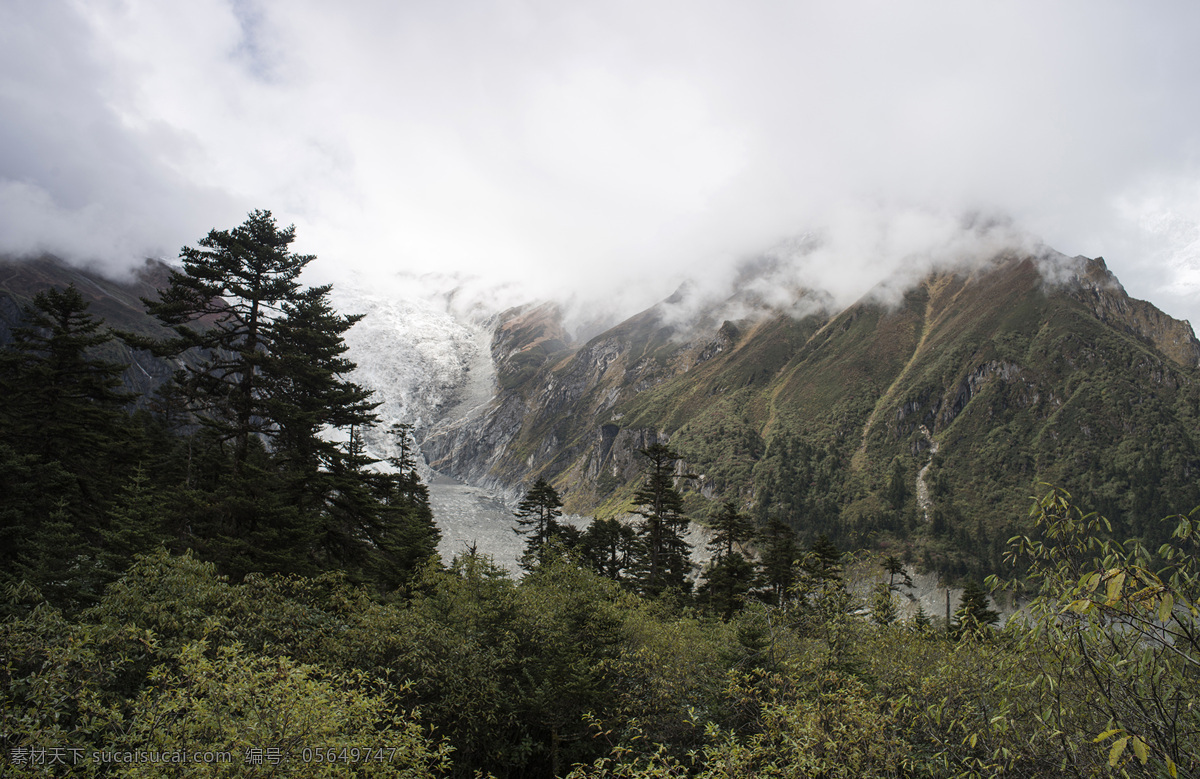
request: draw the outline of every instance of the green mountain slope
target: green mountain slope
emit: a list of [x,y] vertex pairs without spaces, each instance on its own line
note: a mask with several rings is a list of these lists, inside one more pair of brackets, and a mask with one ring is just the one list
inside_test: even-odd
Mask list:
[[552,308],[509,311],[495,339],[501,389],[487,412],[442,429],[424,443],[434,466],[473,481],[505,487],[547,477],[565,493],[568,510],[606,515],[624,513],[640,470],[636,449],[667,439],[700,478],[693,485],[691,506],[699,516],[708,511],[706,498],[738,497],[762,519],[776,514],[809,538],[825,532],[842,545],[886,547],[951,574],[1000,567],[1004,542],[1021,524],[1038,482],[1049,481],[1076,492],[1127,532],[1156,545],[1166,532],[1161,516],[1200,504],[1197,417],[1200,413],[1200,346],[1189,327],[1128,296],[1099,260],[1005,256],[973,272],[934,274],[890,307],[868,298],[834,315],[821,310],[800,318],[766,312],[743,321],[708,321],[687,330],[674,322],[669,300],[582,344],[569,348]]

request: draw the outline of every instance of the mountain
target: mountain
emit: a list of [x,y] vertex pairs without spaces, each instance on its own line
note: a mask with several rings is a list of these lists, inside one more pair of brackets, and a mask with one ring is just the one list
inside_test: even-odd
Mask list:
[[[491,349],[497,375],[496,397],[482,410],[434,429],[423,445],[432,466],[466,481],[514,491],[541,476],[565,493],[568,510],[605,515],[625,513],[642,464],[637,449],[668,440],[693,474],[690,509],[702,517],[718,498],[736,497],[762,520],[777,515],[810,539],[823,532],[845,547],[875,546],[905,553],[910,560],[951,574],[1000,569],[1007,539],[1022,528],[1030,497],[1055,483],[1113,520],[1117,532],[1139,536],[1155,548],[1169,530],[1160,518],[1200,504],[1195,478],[1200,469],[1200,347],[1190,327],[1127,295],[1101,259],[1007,254],[969,270],[937,271],[910,289],[894,305],[873,294],[840,311],[817,293],[798,291],[788,312],[753,307],[741,294],[697,310],[686,290],[582,344],[570,344],[554,305],[527,306],[507,311],[496,320]],[[738,319],[720,319],[722,311],[739,311]]]
[[[159,288],[166,286],[170,268],[162,262],[148,259],[142,267],[124,279],[116,280],[96,270],[75,267],[52,255],[43,255],[38,257],[22,259],[0,257],[0,345],[9,342],[12,327],[20,322],[22,309],[31,304],[36,294],[52,287],[64,288],[73,284],[89,305],[89,313],[105,322],[109,327],[157,338],[171,335],[146,313],[141,297],[155,298]],[[144,351],[131,349],[115,339],[103,348],[102,358],[129,365],[122,377],[125,389],[138,395],[140,406],[163,383],[169,379],[175,366]]]
[[[540,476],[558,487],[570,512],[604,517],[626,514],[643,466],[637,450],[664,440],[683,455],[680,471],[701,476],[686,482],[689,512],[702,521],[721,498],[737,498],[761,522],[776,516],[797,529],[805,542],[825,533],[843,548],[874,547],[903,555],[912,563],[953,575],[1001,569],[1007,538],[1023,529],[1030,498],[1055,483],[1114,521],[1114,531],[1157,547],[1169,529],[1160,518],[1200,504],[1200,345],[1189,326],[1128,295],[1101,260],[1008,253],[969,268],[940,270],[915,283],[885,286],[844,309],[816,290],[788,289],[785,304],[757,296],[753,266],[732,295],[711,299],[687,286],[659,304],[583,342],[574,341],[555,302],[532,303],[498,312],[478,304],[464,308],[451,280],[413,283],[407,296],[362,286],[334,286],[337,309],[367,316],[346,335],[358,368],[354,379],[376,391],[385,428],[394,420],[413,424],[432,469],[513,499]],[[153,262],[122,283],[45,256],[33,261],[0,263],[0,342],[37,290],[74,283],[110,325],[151,335],[158,329],[138,300],[166,282],[167,265]],[[146,394],[169,376],[172,366],[116,344],[111,358],[129,362],[126,387]],[[367,441],[376,457],[392,454],[383,436]]]
[[[418,437],[437,421],[460,414],[490,399],[493,373],[487,351],[491,332],[475,320],[486,320],[489,312],[451,309],[455,280],[421,277],[403,280],[416,291],[407,295],[384,294],[365,285],[335,286],[332,299],[339,311],[366,315],[362,321],[348,332],[345,338],[358,365],[355,379],[374,390],[384,428],[393,421],[410,423]],[[12,328],[20,322],[23,307],[31,304],[36,294],[52,287],[75,286],[89,305],[89,312],[111,328],[162,339],[174,335],[146,313],[142,298],[154,299],[169,282],[170,265],[149,259],[137,271],[118,279],[93,269],[77,267],[49,254],[31,258],[0,257],[0,346],[9,341]],[[141,350],[132,350],[116,339],[105,347],[103,358],[130,365],[123,375],[125,389],[146,399],[169,378],[176,366]],[[382,430],[367,439],[375,455],[384,458],[395,454],[392,443]]]

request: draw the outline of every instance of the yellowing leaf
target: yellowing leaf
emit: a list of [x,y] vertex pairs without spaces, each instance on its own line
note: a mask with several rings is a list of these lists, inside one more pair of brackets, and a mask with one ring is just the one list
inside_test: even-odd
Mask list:
[[1107,605],[1113,605],[1120,599],[1126,576],[1124,572],[1119,572],[1112,576],[1108,581],[1106,595],[1107,601]]
[[1135,754],[1143,765],[1148,761],[1148,749],[1146,743],[1139,737],[1135,736],[1130,739],[1130,746]]
[[1115,742],[1110,750],[1108,763],[1111,768],[1116,766],[1129,740],[1128,735],[1119,739]]
[[1173,597],[1169,592],[1163,595],[1159,604],[1157,616],[1161,622],[1167,622],[1170,618],[1173,611],[1174,602]]

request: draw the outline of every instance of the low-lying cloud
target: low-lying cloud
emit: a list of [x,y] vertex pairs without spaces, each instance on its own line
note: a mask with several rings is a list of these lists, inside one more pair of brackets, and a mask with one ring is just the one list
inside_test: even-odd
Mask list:
[[722,320],[738,320],[780,313],[800,317],[823,310],[832,314],[864,299],[891,307],[901,304],[904,294],[935,272],[975,272],[1005,255],[1044,257],[1049,251],[1038,238],[1017,228],[1009,219],[976,213],[958,214],[911,208],[899,209],[880,204],[857,203],[823,213],[820,228],[793,237],[725,269],[724,273],[707,275],[690,282],[661,308],[665,322],[687,333],[697,326],[718,326]]

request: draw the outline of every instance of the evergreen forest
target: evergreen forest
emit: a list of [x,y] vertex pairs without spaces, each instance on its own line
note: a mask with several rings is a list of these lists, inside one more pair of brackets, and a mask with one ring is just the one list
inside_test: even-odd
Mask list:
[[[37,294],[0,352],[0,776],[775,777],[1200,776],[1200,513],[1163,517],[1160,542],[1151,548],[1087,509],[1089,498],[1046,485],[1004,547],[1004,569],[986,580],[969,579],[951,617],[910,610],[912,579],[895,556],[839,547],[827,534],[803,544],[789,525],[736,499],[714,501],[707,511],[708,563],[693,563],[682,457],[664,442],[639,449],[642,476],[623,519],[596,519],[583,530],[563,520],[563,498],[549,482],[533,478],[512,519],[526,543],[517,577],[474,548],[445,561],[409,426],[390,427],[399,455],[379,463],[363,447],[363,433],[381,424],[370,392],[354,382],[343,336],[360,318],[333,310],[328,286],[303,287],[299,275],[316,258],[291,251],[296,232],[257,210],[233,230],[214,230],[180,255],[180,266],[145,310],[161,325],[161,337],[108,328],[73,286]],[[118,341],[170,362],[175,376],[150,398],[126,390],[111,345]],[[1021,608],[1003,624],[988,595],[1005,591]],[[849,582],[849,569],[870,574],[868,594]]]

